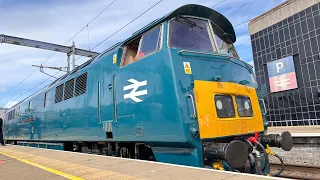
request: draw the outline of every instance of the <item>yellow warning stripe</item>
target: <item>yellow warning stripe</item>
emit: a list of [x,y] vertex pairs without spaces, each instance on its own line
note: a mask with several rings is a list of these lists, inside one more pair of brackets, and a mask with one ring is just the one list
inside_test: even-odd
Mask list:
[[9,157],[20,161],[25,163],[39,168],[50,172],[54,174],[55,174],[59,175],[68,179],[75,180],[83,180],[85,179],[75,176],[71,175],[61,171],[50,168],[33,162],[27,160],[22,158],[17,157],[1,152],[0,153],[1,154]]

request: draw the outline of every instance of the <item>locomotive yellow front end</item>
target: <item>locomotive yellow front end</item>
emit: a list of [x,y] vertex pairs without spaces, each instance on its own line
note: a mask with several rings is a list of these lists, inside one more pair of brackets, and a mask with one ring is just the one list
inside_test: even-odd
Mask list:
[[271,134],[267,135],[265,130],[262,112],[257,93],[255,88],[241,84],[230,82],[218,82],[195,80],[194,92],[196,108],[198,117],[199,131],[199,135],[203,142],[204,163],[216,169],[227,169],[235,171],[265,175],[270,173],[269,162],[268,155],[274,155],[269,147],[280,147],[284,150],[289,151],[292,147],[292,139],[289,132],[285,132],[281,135],[275,134]]
[[203,142],[204,163],[216,169],[227,169],[235,171],[265,175],[270,173],[270,169],[268,156],[274,154],[269,147],[279,147],[286,151],[292,150],[292,140],[290,132],[285,132],[281,135],[275,134],[266,134],[266,130],[264,124],[262,112],[256,89],[241,83],[211,81],[195,80],[194,89],[195,101],[198,118],[199,130],[199,135]]
[[224,137],[247,134],[264,131],[263,121],[256,90],[252,87],[234,83],[226,82],[221,82],[199,81],[195,80],[195,90],[194,88],[198,118],[200,138],[205,139]]

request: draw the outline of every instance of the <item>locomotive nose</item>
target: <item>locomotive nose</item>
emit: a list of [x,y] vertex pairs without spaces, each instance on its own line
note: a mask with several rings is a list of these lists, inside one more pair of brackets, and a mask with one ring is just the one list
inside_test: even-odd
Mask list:
[[230,167],[235,168],[239,168],[243,167],[246,163],[248,159],[249,153],[247,144],[244,142],[239,140],[235,140],[228,143],[221,143],[211,144],[210,147],[205,147],[204,150],[204,154],[205,158],[210,159],[217,159],[226,161]]

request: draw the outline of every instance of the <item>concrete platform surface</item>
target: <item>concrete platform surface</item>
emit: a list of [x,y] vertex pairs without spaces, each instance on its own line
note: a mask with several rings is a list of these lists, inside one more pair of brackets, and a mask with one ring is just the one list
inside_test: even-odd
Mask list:
[[268,130],[268,134],[274,134],[276,133],[281,134],[281,132],[285,131],[289,131],[292,135],[294,137],[320,137],[320,126],[318,125],[316,126],[289,126],[273,127],[269,127]]
[[111,157],[61,151],[19,146],[8,145],[0,147],[0,179],[8,179],[12,180],[19,179],[72,179],[78,180],[87,179],[122,179],[167,180],[207,180],[211,179],[218,180],[245,180],[268,179],[281,179],[279,178],[261,176],[231,172],[220,171],[201,168],[197,168],[161,163]]
[[42,179],[51,180],[64,180],[67,179],[63,177],[38,168],[36,168],[33,166],[20,161],[3,155],[0,155],[0,179],[7,180],[15,179],[34,180],[44,180]]

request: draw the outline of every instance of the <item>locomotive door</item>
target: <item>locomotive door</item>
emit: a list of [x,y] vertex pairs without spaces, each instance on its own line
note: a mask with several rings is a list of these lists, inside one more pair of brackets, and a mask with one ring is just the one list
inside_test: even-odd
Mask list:
[[113,135],[122,138],[131,138],[142,137],[146,133],[146,129],[151,129],[154,125],[145,122],[150,121],[152,114],[159,113],[150,110],[152,106],[151,104],[159,104],[151,102],[164,99],[162,97],[149,95],[156,89],[160,90],[161,73],[164,68],[162,59],[163,57],[161,52],[159,52],[161,45],[162,25],[159,25],[154,28],[124,45],[124,53],[120,53],[123,50],[119,50],[119,59],[122,57],[118,65],[119,67],[115,75],[113,76],[116,90],[114,95],[115,99],[113,130]]
[[108,63],[104,64],[106,65],[102,67],[102,75],[100,80],[98,83],[98,101],[99,99],[98,105],[99,103],[98,110],[99,122],[103,124],[103,128],[104,130],[107,134],[107,136],[110,136],[112,129],[111,127],[114,120],[115,103],[115,97],[114,95],[116,91],[115,86],[115,64],[112,63],[113,60],[110,61],[109,57],[108,59]]

